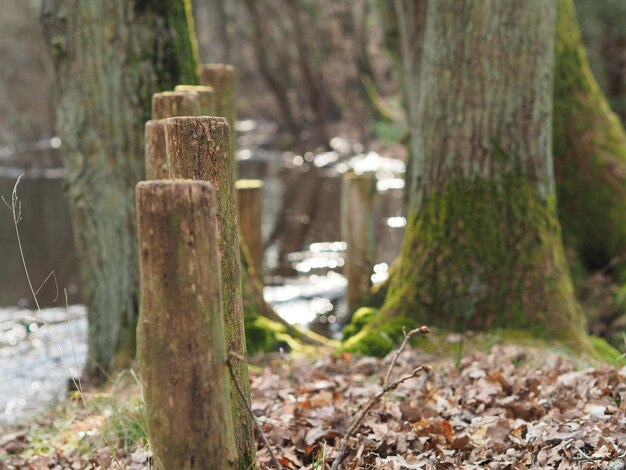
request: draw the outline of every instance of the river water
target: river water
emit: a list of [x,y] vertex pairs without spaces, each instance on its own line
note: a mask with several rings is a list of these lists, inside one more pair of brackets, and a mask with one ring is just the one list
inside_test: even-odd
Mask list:
[[[344,299],[347,283],[342,273],[346,247],[340,232],[340,216],[341,174],[347,171],[377,173],[379,192],[376,265],[373,280],[384,280],[387,267],[397,254],[403,231],[401,204],[402,182],[398,177],[404,170],[401,162],[364,151],[359,143],[336,138],[332,150],[323,153],[299,155],[267,149],[274,128],[272,123],[253,121],[238,122],[239,141],[238,166],[240,178],[263,179],[263,237],[271,241],[266,248],[264,263],[265,298],[287,322],[308,326],[322,334],[337,337],[349,314]],[[64,397],[68,378],[79,373],[86,356],[87,325],[85,310],[80,303],[80,291],[69,217],[62,193],[63,170],[56,168],[27,170],[17,189],[22,203],[22,220],[19,225],[24,255],[35,289],[54,271],[37,296],[42,310],[36,311],[26,279],[10,211],[2,205],[0,215],[0,425],[24,420],[41,412],[48,404]],[[10,201],[11,192],[17,178],[24,170],[11,165],[0,166],[0,194]],[[279,233],[274,233],[276,226],[282,227]],[[65,293],[70,307],[65,307]]]

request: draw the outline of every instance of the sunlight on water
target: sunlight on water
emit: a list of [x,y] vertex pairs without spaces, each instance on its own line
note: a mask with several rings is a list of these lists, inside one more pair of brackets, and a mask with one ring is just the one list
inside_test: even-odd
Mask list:
[[67,378],[76,375],[81,369],[86,356],[87,324],[84,306],[76,305],[66,308],[50,308],[37,312],[16,308],[0,308],[0,422],[11,423],[41,412],[47,404],[64,397]]

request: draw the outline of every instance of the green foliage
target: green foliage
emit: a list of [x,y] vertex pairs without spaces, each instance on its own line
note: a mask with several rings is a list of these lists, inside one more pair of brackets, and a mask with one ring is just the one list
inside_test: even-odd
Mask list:
[[[571,0],[559,0],[557,28],[555,47],[555,64],[553,139],[559,217],[563,230],[564,244],[578,255],[588,271],[606,266],[612,260],[622,256],[626,249],[626,186],[623,176],[626,172],[626,136],[617,116],[612,112],[599,86],[591,72],[579,30],[575,11]],[[619,263],[616,268],[620,280],[626,280],[625,263]]]
[[371,317],[369,323],[365,326],[356,334],[347,339],[342,346],[340,350],[362,355],[384,356],[394,349],[404,336],[403,329],[408,330],[416,326],[414,320],[406,317],[393,317],[380,321],[379,316]]
[[595,352],[600,359],[612,365],[619,366],[626,365],[626,360],[622,354],[618,350],[612,346],[605,340],[601,338],[595,336],[591,336],[590,339]]
[[247,351],[250,356],[260,352],[276,351],[281,347],[288,349],[294,349],[295,345],[295,341],[287,333],[285,326],[271,320],[258,314],[252,321],[246,321],[245,324]]
[[149,441],[148,429],[143,400],[138,396],[133,396],[126,400],[110,408],[110,415],[105,422],[102,431],[109,441],[119,447],[133,447],[138,445],[143,446],[147,445]]
[[361,331],[375,316],[378,312],[377,308],[366,307],[362,307],[353,314],[351,322],[343,328],[342,332],[344,341],[345,340],[355,335]]

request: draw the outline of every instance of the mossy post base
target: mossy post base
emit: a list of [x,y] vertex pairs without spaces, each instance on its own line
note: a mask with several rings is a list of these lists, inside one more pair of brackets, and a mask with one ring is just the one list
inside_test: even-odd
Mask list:
[[205,116],[215,116],[215,92],[213,88],[208,86],[190,85],[177,85],[174,90],[178,92],[194,92],[198,93],[200,107],[198,115]]
[[206,182],[189,182],[150,181],[139,183],[136,188],[136,200],[140,254],[141,310],[138,327],[138,351],[149,434],[157,468],[176,469],[235,468],[236,454],[223,329],[217,225],[213,187]]
[[262,280],[263,268],[263,248],[261,227],[262,223],[263,191],[263,183],[259,180],[238,180],[235,185],[236,189],[238,224],[240,234],[247,248],[256,276]]
[[350,314],[363,305],[369,295],[371,284],[371,277],[375,255],[375,244],[374,205],[376,190],[376,179],[374,174],[370,173],[360,175],[349,173],[343,176],[342,195],[342,236],[347,244],[345,271],[348,282],[347,299]]
[[[227,348],[246,358],[246,345],[242,301],[242,285],[239,242],[236,219],[236,212],[234,166],[230,149],[230,128],[225,118],[207,117],[175,117],[165,120],[166,151],[171,178],[208,181],[215,187],[216,193],[219,246],[221,265],[223,313]],[[239,459],[238,468],[248,468],[254,461],[254,442],[253,423],[247,412],[246,406],[236,389],[234,383],[231,383],[231,400],[233,404],[233,420],[235,427],[235,435]],[[247,362],[244,360],[235,362],[235,373],[242,388],[249,399],[249,378]]]

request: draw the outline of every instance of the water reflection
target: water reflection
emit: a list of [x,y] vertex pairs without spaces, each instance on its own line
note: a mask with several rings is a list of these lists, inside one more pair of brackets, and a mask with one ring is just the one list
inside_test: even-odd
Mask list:
[[[237,158],[239,178],[263,179],[263,236],[267,243],[264,262],[266,299],[287,322],[311,327],[317,333],[338,337],[342,326],[349,318],[345,298],[347,282],[341,271],[345,263],[346,244],[340,238],[340,217],[342,174],[346,171],[375,172],[378,179],[378,196],[375,210],[377,247],[372,278],[375,282],[386,279],[388,267],[397,254],[406,222],[402,213],[403,163],[397,159],[383,157],[373,152],[365,152],[361,143],[338,137],[331,140],[331,152],[298,154],[269,150],[276,133],[276,124],[260,121],[242,121],[236,124],[240,134]],[[66,377],[77,372],[85,359],[87,334],[84,307],[53,308],[37,313],[32,311],[32,302],[17,246],[11,213],[0,206],[0,305],[14,306],[0,310],[0,422],[10,422],[41,410],[44,403],[64,395]],[[63,196],[63,173],[60,169],[28,170],[19,186],[23,218],[19,226],[27,265],[36,288],[53,269],[61,289],[67,287],[71,303],[79,303],[78,277],[69,216]],[[16,179],[23,170],[12,167],[0,169],[0,194],[10,197]],[[37,297],[43,306],[58,305],[64,302],[62,292],[58,300],[54,282],[49,282]]]

